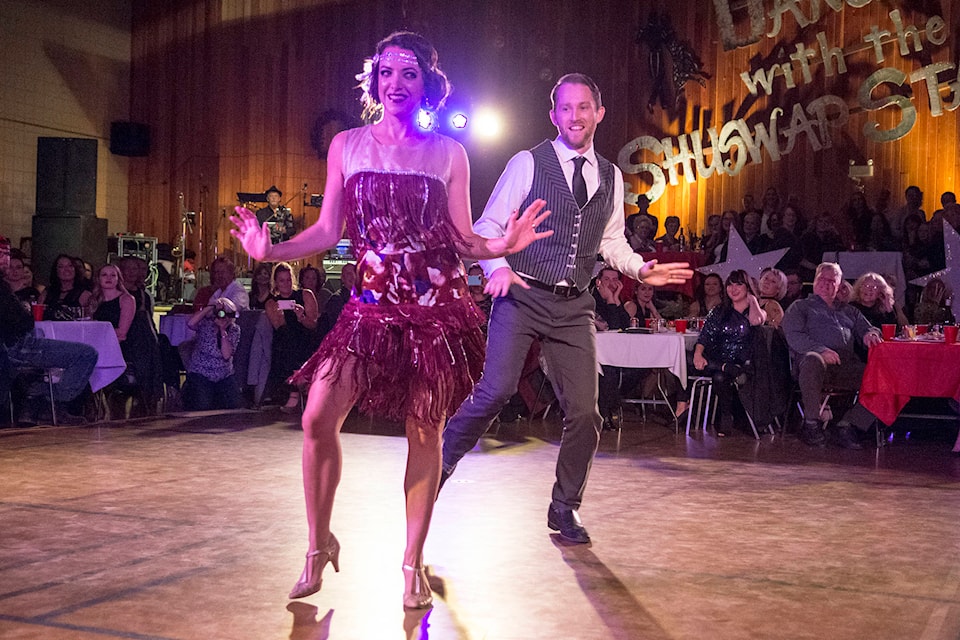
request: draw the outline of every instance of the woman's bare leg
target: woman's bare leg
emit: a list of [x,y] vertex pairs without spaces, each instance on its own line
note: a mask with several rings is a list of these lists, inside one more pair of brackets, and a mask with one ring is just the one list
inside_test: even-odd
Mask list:
[[[406,502],[407,536],[403,562],[404,566],[405,594],[413,594],[424,589],[421,584],[422,572],[410,570],[406,567],[423,567],[423,549],[429,528],[439,484],[441,464],[441,442],[442,422],[437,425],[427,425],[408,419],[405,426],[408,443],[408,455],[404,483]],[[411,604],[405,596],[405,606],[429,606],[429,602],[422,600],[416,604]],[[429,588],[425,594],[429,599]]]
[[303,483],[309,534],[309,551],[324,548],[329,538],[331,517],[335,494],[341,476],[342,458],[340,442],[340,430],[358,395],[352,384],[352,367],[345,366],[337,383],[333,384],[319,375],[311,386],[302,420],[304,434],[302,456]]

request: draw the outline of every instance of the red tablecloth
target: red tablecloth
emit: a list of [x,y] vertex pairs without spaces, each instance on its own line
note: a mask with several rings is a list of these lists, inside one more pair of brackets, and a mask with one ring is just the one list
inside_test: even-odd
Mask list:
[[[647,261],[655,259],[660,263],[677,262],[687,262],[693,270],[705,264],[705,260],[703,254],[699,252],[649,252],[641,255]],[[675,285],[666,285],[658,288],[682,293],[693,299],[699,279],[703,276],[699,272],[694,271],[694,276],[683,284]],[[624,286],[620,296],[622,300],[630,300],[636,281],[627,277],[623,278]]]
[[860,402],[883,422],[888,425],[892,424],[911,397],[944,397],[960,400],[960,343],[948,345],[932,342],[885,342],[870,348],[860,392]]

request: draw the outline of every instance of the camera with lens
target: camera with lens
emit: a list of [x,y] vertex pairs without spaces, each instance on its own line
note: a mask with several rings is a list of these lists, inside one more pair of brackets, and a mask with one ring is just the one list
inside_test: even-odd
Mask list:
[[222,308],[218,308],[215,312],[215,318],[236,318],[236,313],[227,310]]

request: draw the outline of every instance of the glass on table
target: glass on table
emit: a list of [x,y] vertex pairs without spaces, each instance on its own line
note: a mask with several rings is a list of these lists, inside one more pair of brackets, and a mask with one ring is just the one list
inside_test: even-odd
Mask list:
[[904,326],[903,337],[908,340],[915,340],[917,336],[917,325],[909,324]]

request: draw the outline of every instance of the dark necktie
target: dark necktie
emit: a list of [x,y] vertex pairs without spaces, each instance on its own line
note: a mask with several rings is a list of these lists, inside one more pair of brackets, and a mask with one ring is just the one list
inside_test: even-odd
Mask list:
[[574,171],[572,183],[573,194],[579,208],[582,208],[587,202],[587,187],[582,173],[583,165],[586,160],[584,156],[579,156],[573,159],[574,165]]

